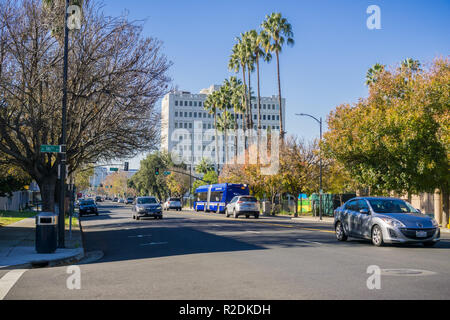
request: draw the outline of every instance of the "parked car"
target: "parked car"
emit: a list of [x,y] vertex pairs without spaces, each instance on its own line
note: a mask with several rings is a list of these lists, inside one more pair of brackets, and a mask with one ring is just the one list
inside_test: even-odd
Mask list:
[[153,217],[156,219],[163,219],[162,210],[162,206],[155,197],[147,196],[149,197],[137,197],[134,202],[132,208],[132,218],[138,220],[144,217]]
[[132,204],[134,200],[135,199],[131,197],[127,197],[129,198],[125,199],[125,204]]
[[119,198],[118,203],[125,203],[125,199],[121,198]]
[[116,197],[114,197],[113,200],[113,202],[118,202],[119,199]]
[[80,217],[86,214],[94,214],[98,216],[98,209],[96,204],[94,200],[92,199],[85,199],[87,200],[82,200],[80,201],[79,210],[79,215]]
[[169,211],[167,210],[173,209],[179,211],[182,209],[181,199],[180,198],[176,198],[170,197],[170,198],[166,200],[166,201],[163,205],[164,210]]
[[225,214],[227,218],[232,214],[234,218],[238,218],[241,215],[245,215],[248,219],[251,215],[258,219],[260,214],[258,202],[256,198],[252,196],[235,196],[225,208]]
[[440,230],[436,220],[422,213],[404,200],[393,198],[367,197],[358,197],[348,201],[342,206],[336,209],[334,213],[334,223],[336,236],[339,241],[346,241],[348,237],[367,239],[371,239],[374,246],[381,246],[387,243],[423,243],[424,246],[430,247],[435,245],[440,239]]
[[103,200],[101,196],[96,196],[95,201],[98,202],[102,202]]

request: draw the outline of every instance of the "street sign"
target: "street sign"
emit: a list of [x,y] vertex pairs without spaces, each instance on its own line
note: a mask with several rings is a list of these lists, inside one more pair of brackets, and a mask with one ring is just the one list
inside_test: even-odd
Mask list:
[[171,174],[171,172],[169,171],[165,171],[164,174],[165,175],[167,176]]
[[60,153],[61,151],[61,146],[57,145],[58,146],[50,145],[41,145],[40,150],[43,153]]
[[118,168],[110,168],[110,171],[117,172],[118,170]]

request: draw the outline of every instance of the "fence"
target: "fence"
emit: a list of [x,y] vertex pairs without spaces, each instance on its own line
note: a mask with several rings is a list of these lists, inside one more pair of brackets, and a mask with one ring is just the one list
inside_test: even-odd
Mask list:
[[29,206],[32,201],[32,193],[28,191],[18,191],[13,193],[11,197],[0,197],[0,210],[11,211],[18,211],[26,209]]

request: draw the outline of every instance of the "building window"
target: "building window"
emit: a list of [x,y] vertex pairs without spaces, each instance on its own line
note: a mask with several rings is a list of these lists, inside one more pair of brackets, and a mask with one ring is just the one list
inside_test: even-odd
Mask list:
[[202,102],[200,101],[199,103],[199,107],[201,107],[202,106]]
[[197,105],[197,101],[194,101],[194,107],[198,106]]
[[188,129],[187,128],[187,123],[184,123],[184,128]]
[[189,101],[189,106],[192,106],[193,105],[192,102],[193,101]]
[[184,101],[184,106],[187,106],[188,105],[188,101]]
[[189,112],[189,117],[192,117],[192,112]]
[[280,121],[279,120],[279,115],[277,115],[276,118],[276,120]]
[[184,117],[187,117],[188,115],[188,113],[186,112],[184,112]]
[[175,100],[175,106],[178,106],[178,102],[179,101]]
[[254,115],[254,120],[257,120],[257,115]]
[[189,128],[192,129],[192,123],[189,123]]
[[197,116],[197,112],[194,112],[194,118],[198,117]]
[[175,128],[178,128],[178,124],[179,123],[175,122]]
[[178,112],[176,111],[175,113],[175,117],[178,117]]
[[266,120],[266,115],[263,115],[263,120]]

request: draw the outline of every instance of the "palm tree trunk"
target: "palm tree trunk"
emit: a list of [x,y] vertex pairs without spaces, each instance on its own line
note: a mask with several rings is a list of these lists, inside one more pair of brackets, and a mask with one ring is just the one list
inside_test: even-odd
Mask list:
[[249,136],[251,142],[252,140],[253,122],[252,113],[252,109],[251,90],[251,73],[250,66],[248,66],[248,72],[249,94],[249,107],[248,111],[249,115],[248,127],[249,131]]
[[258,105],[258,122],[257,141],[257,163],[259,166],[260,160],[260,153],[261,133],[261,110],[260,91],[260,83],[259,64],[259,56],[256,57],[257,73],[257,77]]
[[216,165],[216,172],[219,176],[219,155],[218,142],[217,125],[217,113],[216,109],[214,113],[214,117],[215,135],[215,147]]
[[279,57],[279,53],[280,52],[276,51],[277,65],[277,72],[278,82],[279,100],[279,104],[280,132],[280,138],[282,145],[284,142],[284,135],[283,118],[282,107],[281,88],[280,76]]
[[238,125],[237,118],[238,114],[235,109],[234,120],[234,129],[235,133],[234,142],[234,149],[235,147],[234,154],[234,162],[235,166],[237,164],[238,150]]
[[244,114],[245,122],[246,123],[243,127],[244,131],[244,142],[245,164],[249,163],[248,162],[248,139],[246,127],[248,122],[248,103],[247,88],[245,70],[245,66],[242,66],[243,79],[244,83],[245,91],[244,97],[245,95],[245,110]]

